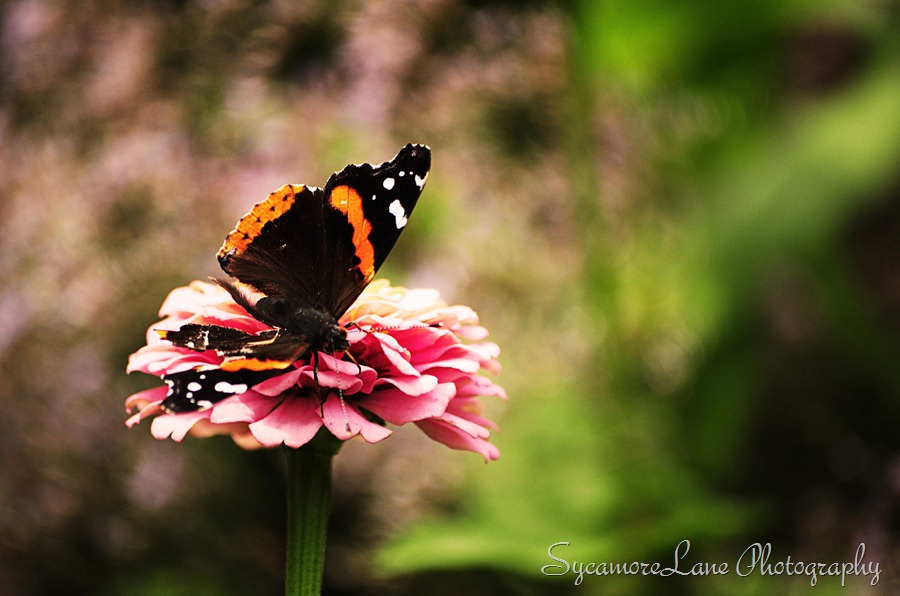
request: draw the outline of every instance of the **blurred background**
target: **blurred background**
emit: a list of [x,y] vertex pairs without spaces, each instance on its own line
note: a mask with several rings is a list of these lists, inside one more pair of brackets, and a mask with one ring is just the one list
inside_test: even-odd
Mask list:
[[[388,160],[406,142],[430,143],[434,153],[432,176],[409,227],[380,274],[398,285],[438,287],[448,301],[473,306],[501,347],[508,404],[487,400],[502,457],[494,463],[432,443],[410,426],[377,446],[353,441],[338,456],[326,578],[327,594],[644,594],[889,593],[900,588],[900,23],[900,4],[890,0],[615,1],[389,0],[355,1],[220,0],[146,1],[6,0],[0,8],[0,594],[9,595],[275,595],[283,590],[284,462],[281,451],[243,452],[227,438],[156,442],[146,424],[127,431],[124,398],[159,381],[123,370],[170,289],[218,272],[214,255],[226,234],[251,205],[285,182],[319,184],[347,163]],[[860,541],[883,570],[877,587],[864,577],[820,578],[778,576],[663,578],[542,576],[551,543],[572,543],[556,553],[570,561],[669,563],[680,540],[691,539],[690,562],[734,562],[750,543],[772,542],[774,560],[851,561]]]

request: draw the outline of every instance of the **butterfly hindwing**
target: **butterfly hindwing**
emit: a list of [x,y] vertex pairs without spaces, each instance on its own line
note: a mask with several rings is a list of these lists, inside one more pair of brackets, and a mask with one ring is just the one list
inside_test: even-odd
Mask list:
[[283,371],[267,370],[262,371],[244,370],[233,372],[213,368],[205,370],[191,370],[164,375],[163,379],[169,388],[166,398],[162,401],[161,406],[167,413],[174,414],[196,411],[207,408],[231,396],[246,392],[253,386]]

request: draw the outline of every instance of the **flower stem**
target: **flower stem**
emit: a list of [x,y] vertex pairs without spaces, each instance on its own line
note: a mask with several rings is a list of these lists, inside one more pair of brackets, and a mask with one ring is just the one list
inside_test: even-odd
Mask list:
[[288,522],[285,591],[286,596],[319,596],[321,592],[325,558],[325,546],[332,489],[332,460],[337,451],[331,437],[320,436],[298,449],[287,448],[288,466]]

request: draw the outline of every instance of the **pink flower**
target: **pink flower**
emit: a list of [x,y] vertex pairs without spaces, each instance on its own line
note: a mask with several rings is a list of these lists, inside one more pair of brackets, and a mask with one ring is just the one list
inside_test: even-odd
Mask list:
[[[499,450],[488,441],[494,424],[481,416],[480,396],[506,397],[503,388],[477,373],[483,370],[498,373],[498,345],[483,341],[488,334],[473,310],[463,306],[448,306],[434,290],[393,287],[384,279],[371,283],[339,322],[348,328],[349,356],[346,360],[324,353],[318,354],[318,394],[312,356],[308,355],[283,373],[259,383],[244,393],[230,397],[202,411],[167,415],[160,406],[168,390],[163,386],[136,393],[126,400],[126,409],[134,414],[126,421],[129,428],[152,416],[151,432],[155,438],[181,440],[189,433],[200,438],[227,433],[244,449],[284,445],[297,448],[311,440],[323,425],[336,437],[343,440],[359,435],[372,444],[393,434],[388,427],[414,423],[431,438],[450,447],[479,453],[488,461],[499,458]],[[175,330],[188,323],[224,325],[255,333],[269,327],[251,316],[219,286],[197,281],[172,291],[159,310],[162,320],[147,331],[147,345],[131,355],[127,369],[157,376],[221,364],[222,359],[215,351],[195,352],[159,338],[156,329]]]

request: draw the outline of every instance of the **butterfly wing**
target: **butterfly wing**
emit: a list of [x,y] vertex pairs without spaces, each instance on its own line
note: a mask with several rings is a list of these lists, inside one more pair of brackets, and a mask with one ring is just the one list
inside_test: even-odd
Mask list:
[[308,345],[303,338],[282,329],[271,329],[252,334],[239,329],[215,325],[186,324],[177,330],[156,330],[160,337],[171,342],[175,345],[200,352],[208,350],[214,350],[225,359],[219,367],[225,371],[256,370],[274,370],[276,374],[289,366],[307,351]]
[[297,306],[319,309],[338,317],[346,311],[374,276],[402,232],[422,190],[430,168],[430,149],[426,146],[409,144],[391,160],[376,166],[370,164],[350,165],[330,177],[324,189],[289,184],[271,194],[242,219],[226,239],[218,254],[219,263],[227,274],[271,297],[284,298]]
[[350,222],[353,232],[352,243],[330,244],[330,249],[337,257],[329,281],[329,299],[333,307],[333,314],[340,316],[350,307],[381,266],[405,227],[425,184],[431,165],[431,151],[427,146],[408,144],[391,160],[374,167],[369,164],[349,165],[329,179],[324,189],[326,206],[340,214],[338,220]]
[[161,404],[162,409],[171,414],[190,412],[208,408],[228,397],[248,391],[251,387],[283,371],[276,370],[242,370],[234,372],[218,369],[200,369],[164,375],[163,379],[169,388],[167,395]]

